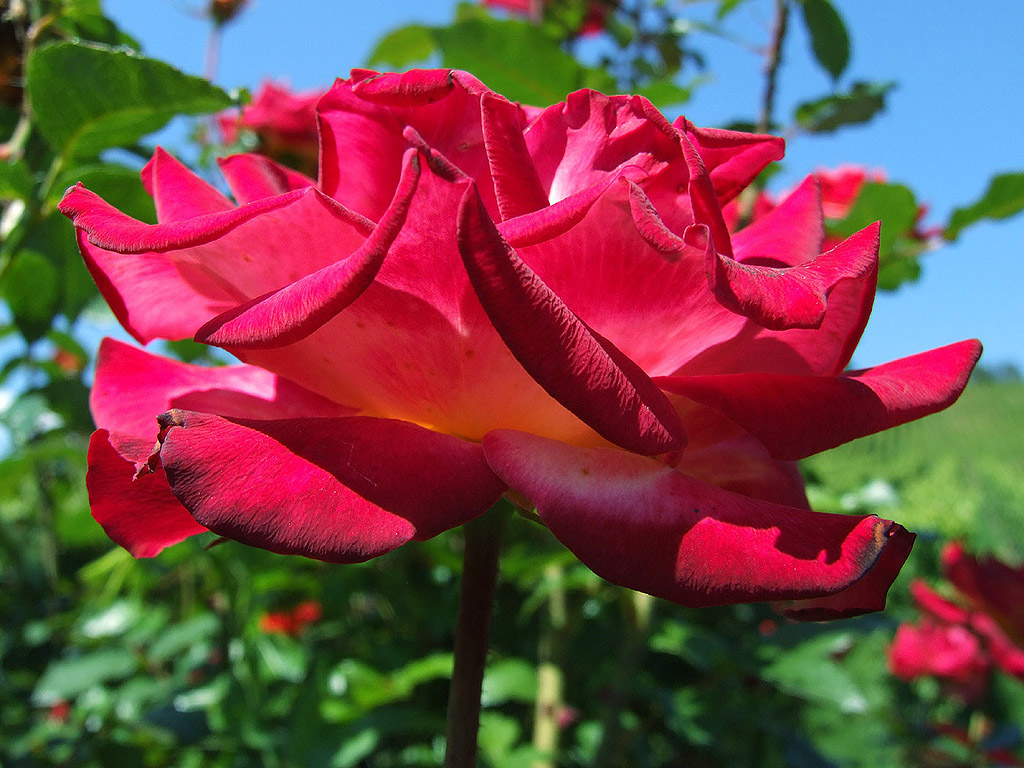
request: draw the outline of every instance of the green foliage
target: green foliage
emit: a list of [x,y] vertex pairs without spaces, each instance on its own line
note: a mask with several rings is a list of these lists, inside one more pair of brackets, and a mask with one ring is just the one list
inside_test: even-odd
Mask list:
[[833,80],[837,80],[844,72],[849,62],[851,46],[848,32],[841,16],[829,0],[799,0],[804,22],[810,35],[813,53],[819,64],[829,73]]
[[988,188],[982,197],[971,205],[953,210],[949,224],[944,233],[945,238],[952,241],[957,239],[963,229],[983,219],[1005,219],[1024,210],[1024,172],[1000,174],[992,178]]
[[906,185],[874,182],[864,184],[851,210],[843,220],[828,222],[828,231],[835,236],[845,238],[877,221],[882,222],[879,237],[879,265],[878,288],[884,290],[894,290],[904,283],[916,280],[920,274],[920,267],[917,258],[928,244],[915,235],[915,226],[920,208],[912,191]]
[[224,109],[231,104],[230,96],[203,79],[186,75],[162,62],[142,57],[128,50],[72,43],[56,43],[34,50],[27,63],[27,86],[36,125],[55,150],[65,156],[90,157],[107,148],[132,144],[144,136],[161,128],[173,117],[184,114],[202,114]]
[[796,108],[795,117],[797,125],[804,130],[813,133],[832,132],[841,127],[868,122],[877,114],[885,109],[885,99],[895,87],[894,82],[878,83],[869,83],[857,81],[847,92],[825,96],[819,99],[802,103]]

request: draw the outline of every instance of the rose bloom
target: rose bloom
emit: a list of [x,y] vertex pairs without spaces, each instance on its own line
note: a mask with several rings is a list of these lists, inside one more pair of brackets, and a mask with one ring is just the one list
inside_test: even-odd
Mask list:
[[1021,643],[1024,632],[1024,610],[1021,605],[1021,597],[1024,593],[1024,568],[1014,569],[992,558],[979,559],[967,554],[959,542],[951,542],[942,552],[943,573],[955,589],[956,600],[947,599],[918,579],[911,586],[911,593],[923,612],[923,618],[916,624],[905,623],[899,627],[889,654],[890,670],[900,679],[909,680],[928,675],[950,681],[957,693],[966,701],[976,700],[983,692],[992,667],[1024,680],[1024,648]]
[[877,272],[877,224],[823,254],[820,186],[812,176],[769,215],[731,236],[721,211],[784,148],[779,138],[696,127],[683,117],[671,124],[644,98],[579,91],[545,110],[511,103],[465,72],[438,70],[384,75],[358,69],[320,100],[320,174],[316,182],[256,154],[220,160],[233,201],[159,149],[141,176],[158,209],[156,226],[133,220],[79,185],[69,190],[59,208],[74,221],[85,262],[118,319],[137,340],[194,338],[233,353],[244,364],[210,369],[179,363],[109,339],[102,344],[90,403],[98,428],[90,444],[88,482],[93,515],[116,542],[143,557],[205,530],[263,549],[338,562],[360,562],[468,522],[505,496],[536,515],[584,563],[612,582],[691,606],[788,599],[792,616],[821,619],[879,609],[913,542],[913,534],[885,519],[811,512],[795,460],[941,409],[957,399],[981,350],[970,340],[865,370],[844,372],[870,313]]
[[[866,183],[884,183],[888,180],[885,172],[880,170],[867,170],[857,165],[844,165],[834,169],[817,169],[813,174],[820,186],[823,217],[827,220],[842,221],[851,213],[858,198]],[[917,217],[912,229],[902,234],[908,239],[927,247],[934,247],[941,237],[942,227],[922,227],[921,221],[927,212],[927,207],[923,206],[917,210]],[[787,198],[791,191],[776,195],[762,191],[756,198],[750,216],[752,222],[770,213]],[[732,201],[723,207],[723,214],[729,229],[732,233],[739,227],[740,209],[737,201]],[[827,235],[823,244],[823,249],[829,249],[838,245],[842,240]]]
[[324,91],[317,90],[295,93],[286,86],[265,81],[261,86],[251,103],[243,107],[240,114],[224,114],[219,117],[219,123],[224,143],[231,144],[236,142],[242,129],[252,131],[258,139],[257,151],[291,167],[312,173],[316,172],[318,153],[316,106]]

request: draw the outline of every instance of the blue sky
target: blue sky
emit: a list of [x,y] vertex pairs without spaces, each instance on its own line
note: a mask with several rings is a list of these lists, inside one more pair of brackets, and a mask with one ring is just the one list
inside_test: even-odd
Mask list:
[[[851,64],[839,84],[846,87],[854,80],[895,80],[900,84],[884,114],[865,127],[851,127],[829,137],[797,137],[790,141],[780,187],[788,186],[816,168],[852,163],[885,170],[891,180],[907,184],[932,208],[927,222],[944,223],[953,208],[975,201],[995,173],[1024,169],[1024,102],[1022,92],[1024,14],[1018,0],[993,0],[982,5],[942,0],[838,0],[854,44]],[[958,243],[925,256],[923,280],[894,294],[881,294],[854,363],[868,366],[973,336],[985,342],[985,364],[1013,363],[1024,370],[1024,215],[1008,221],[979,224],[965,232]],[[385,0],[373,3],[317,2],[310,0],[252,0],[246,11],[224,31],[217,82],[224,87],[256,87],[265,78],[286,80],[295,88],[322,87],[364,62],[375,41],[387,30],[414,21],[439,24],[452,19],[453,0]],[[146,52],[190,72],[201,74],[208,27],[197,0],[105,0],[106,11],[142,43]],[[695,124],[718,125],[754,114],[761,87],[761,58],[740,46],[704,36],[693,41],[706,54],[715,80],[698,91],[684,111]],[[793,17],[778,94],[778,115],[789,115],[796,103],[825,94],[831,87],[827,76],[813,63],[799,19]],[[759,45],[767,39],[771,4],[764,0],[750,0],[730,17],[730,27],[740,36]],[[713,4],[676,1],[681,9],[706,16]]]

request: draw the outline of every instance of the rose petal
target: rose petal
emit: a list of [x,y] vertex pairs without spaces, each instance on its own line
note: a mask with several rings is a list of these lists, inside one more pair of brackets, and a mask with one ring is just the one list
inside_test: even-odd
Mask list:
[[991,557],[978,559],[968,554],[958,542],[951,542],[942,552],[942,566],[947,579],[980,610],[992,616],[1014,640],[1024,645],[1024,568],[1012,568]]
[[155,338],[186,339],[211,318],[250,299],[289,284],[323,266],[342,260],[362,245],[373,224],[344,209],[315,189],[309,188],[257,201],[233,210],[152,226],[128,217],[79,185],[68,191],[59,207],[79,227],[78,240],[88,268],[120,321],[138,340],[145,342]]
[[626,166],[632,166],[649,174],[656,174],[680,158],[679,135],[649,101],[639,96],[608,96],[592,90],[581,90],[568,95],[565,102],[548,107],[530,125],[524,136],[537,174],[550,202],[554,203],[604,181],[606,176]]
[[252,300],[214,318],[196,332],[196,341],[233,349],[280,347],[292,344],[306,337],[360,297],[376,276],[391,246],[402,229],[420,176],[420,163],[414,150],[408,150],[403,175],[393,201],[370,236],[360,248],[344,259],[324,267],[283,288]]
[[796,460],[858,438],[914,420],[948,407],[959,397],[981,353],[981,344],[975,340],[968,340],[861,371],[850,372],[838,377],[808,377],[771,374],[729,374],[713,376],[667,377],[655,379],[659,387],[712,407],[756,436],[777,459]]
[[786,141],[778,137],[696,126],[680,116],[672,125],[685,135],[698,151],[709,174],[719,201],[723,205],[731,200],[750,184],[769,163],[783,159]]
[[732,235],[732,243],[736,260],[748,265],[753,264],[781,267],[794,267],[802,265],[818,257],[821,252],[824,239],[824,227],[820,187],[815,176],[810,175],[772,211],[755,220],[739,232]]
[[98,353],[95,381],[90,393],[90,407],[97,426],[116,432],[134,435],[143,440],[151,453],[158,431],[156,416],[172,408],[182,408],[213,412],[221,415],[267,419],[306,416],[340,416],[352,414],[352,409],[333,403],[267,371],[248,366],[200,367],[153,355],[139,348],[108,338],[102,341]]
[[158,146],[149,162],[142,168],[141,177],[143,187],[154,200],[158,222],[163,223],[180,221],[208,214],[225,212],[234,208],[231,202],[220,192]]
[[761,266],[737,261],[718,253],[709,254],[708,275],[712,290],[724,305],[750,318],[763,327],[775,330],[799,328],[819,328],[825,318],[828,297],[840,282],[847,280],[860,280],[877,268],[878,238],[879,227],[877,223],[848,238],[834,248],[797,266],[787,267]]
[[220,535],[275,552],[300,555],[333,562],[357,562],[378,556],[413,539],[423,540],[479,516],[497,501],[504,488],[483,461],[481,446],[402,422],[362,417],[266,421],[232,420],[195,412],[171,411],[162,418],[166,429],[159,455],[174,493],[197,520]]
[[503,220],[545,208],[548,204],[547,196],[534,168],[523,136],[524,120],[521,110],[504,99],[492,94],[485,94],[481,100],[483,137],[495,190],[498,207]]
[[155,439],[141,440],[129,435],[113,433],[101,428],[93,434],[89,445],[86,483],[93,516],[112,540],[129,551],[135,557],[154,557],[165,548],[207,529],[195,521],[172,493],[163,470],[159,467],[136,478],[137,467],[143,465],[154,449]]
[[241,154],[217,158],[218,165],[239,205],[243,205],[263,198],[272,197],[308,187],[315,186],[315,182],[303,174],[280,164],[265,156],[254,154]]
[[[543,210],[504,223],[498,227],[523,260],[574,314],[651,375],[667,375],[714,343],[729,340],[745,325],[746,319],[722,306],[708,289],[704,265],[711,245],[705,226],[688,227],[680,237],[670,231],[640,186],[623,177],[605,188],[597,198],[582,204],[582,195],[574,196]],[[573,200],[581,204],[563,213],[560,208]]]
[[811,621],[823,621],[850,617],[872,612],[884,610],[888,591],[901,570],[913,547],[917,535],[892,522],[886,533],[885,545],[875,563],[867,573],[847,587],[835,593],[823,597],[792,602],[784,610],[785,615],[798,620]]
[[522,433],[496,430],[483,440],[484,456],[497,475],[532,502],[552,533],[599,575],[615,583],[692,607],[769,600],[810,598],[838,592],[864,576],[881,557],[899,527],[878,518],[823,514],[761,501],[710,486],[653,460],[613,449],[583,449]]
[[500,237],[472,184],[467,188],[459,210],[459,247],[470,278],[485,310],[513,354],[530,374],[552,396],[605,438],[638,453],[655,454],[676,450],[685,444],[685,429],[671,405],[641,369],[574,315]]

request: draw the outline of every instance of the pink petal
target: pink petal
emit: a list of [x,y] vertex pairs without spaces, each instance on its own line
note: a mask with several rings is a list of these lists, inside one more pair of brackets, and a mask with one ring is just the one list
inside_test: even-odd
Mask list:
[[770,163],[783,159],[785,144],[783,138],[710,128],[700,128],[681,117],[672,124],[693,143],[707,168],[717,196],[722,205],[730,201],[751,183],[756,176]]
[[650,174],[657,174],[672,164],[680,164],[680,136],[650,102],[639,96],[608,96],[592,90],[581,90],[568,95],[565,102],[548,107],[530,125],[524,136],[538,176],[550,202],[556,202],[602,182],[607,175],[628,165]]
[[413,539],[423,540],[479,516],[495,503],[505,488],[487,468],[479,445],[402,422],[362,417],[266,421],[230,420],[207,414],[175,410],[161,417],[165,430],[159,455],[174,493],[197,520],[220,535],[275,552],[300,555],[333,562],[357,562],[381,555]]
[[739,232],[731,236],[736,260],[744,263],[783,267],[796,267],[815,259],[821,252],[824,239],[824,224],[822,214],[821,191],[814,175],[807,177],[801,185],[769,212],[751,223]]
[[145,443],[148,453],[152,451],[158,431],[156,416],[172,408],[182,408],[211,412],[226,416],[247,417],[260,419],[350,415],[353,410],[329,401],[267,371],[248,366],[200,367],[153,355],[139,348],[108,338],[102,341],[98,354],[95,381],[90,393],[90,406],[96,425],[112,432],[134,435]]
[[685,444],[685,429],[671,405],[639,367],[575,316],[502,239],[489,217],[473,186],[468,186],[459,209],[459,247],[470,278],[485,310],[513,354],[530,374],[552,396],[605,438],[639,453],[656,454],[676,450]]
[[254,154],[242,154],[217,158],[218,165],[227,182],[236,201],[241,205],[265,198],[276,196],[315,185],[314,181],[301,173],[278,163],[266,156]]
[[78,185],[65,194],[59,209],[79,227],[79,245],[91,273],[122,324],[141,342],[160,337],[175,339],[191,337],[200,326],[215,316],[248,300],[289,284],[327,264],[341,260],[360,247],[372,229],[372,224],[313,189],[298,190],[276,197],[262,199],[239,208],[166,224],[148,225],[126,216]]
[[161,148],[157,147],[152,158],[141,171],[142,183],[148,194],[154,199],[158,221],[164,223],[179,221],[203,215],[228,211],[235,207],[225,196]]
[[508,219],[548,207],[547,196],[534,168],[523,135],[525,119],[520,109],[496,95],[486,94],[481,99],[483,136],[497,201],[502,219]]
[[640,186],[626,179],[611,177],[604,189],[593,187],[596,197],[576,195],[546,209],[502,223],[499,229],[523,260],[575,315],[651,375],[668,375],[712,345],[732,339],[747,321],[721,305],[709,289],[704,267],[711,244],[705,226],[689,226],[680,237],[669,230]]
[[361,297],[305,339],[282,348],[236,349],[241,360],[274,372],[332,400],[350,405],[366,415],[410,421],[437,431],[477,440],[496,426],[528,430],[586,444],[602,441],[592,430],[550,396],[526,373],[501,339],[478,301],[458,251],[454,213],[465,190],[437,173],[429,160],[424,167],[406,220],[374,280]]
[[715,294],[724,305],[748,317],[763,327],[775,330],[799,328],[820,328],[826,314],[828,297],[841,281],[863,279],[877,268],[878,228],[877,223],[848,238],[836,247],[797,266],[786,267],[762,266],[740,262],[718,253],[711,254],[708,267],[709,281]]
[[380,74],[367,70],[353,70],[350,80],[337,82],[319,105],[322,147],[320,188],[340,202],[377,220],[386,206],[397,183],[400,168],[397,161],[408,144],[402,133],[410,126],[431,147],[464,172],[478,181],[489,209],[497,213],[482,132],[480,100],[489,91],[481,82],[467,73],[453,70],[414,70],[399,74]]
[[86,480],[92,514],[110,538],[136,557],[154,557],[166,547],[178,543],[188,537],[206,531],[181,505],[171,491],[163,470],[159,467],[136,478],[137,467],[143,465],[154,450],[155,439],[144,440],[102,429],[92,435],[88,453],[88,470]]
[[969,340],[838,377],[810,377],[773,374],[745,374],[660,378],[655,382],[664,389],[712,407],[756,436],[777,459],[796,460],[863,436],[884,430],[947,408],[959,397],[981,352],[980,342]]
[[[532,503],[553,534],[599,575],[615,583],[692,607],[768,600],[810,598],[838,592],[869,573],[902,528],[880,518],[822,514],[761,501],[710,486],[648,458],[606,448],[583,449],[522,433],[498,430],[483,438],[484,456],[497,475]],[[889,584],[874,584],[883,594]]]
[[794,601],[784,608],[785,615],[798,620],[816,621],[831,620],[884,610],[888,591],[905,563],[914,545],[916,534],[909,532],[899,524],[891,523],[884,540],[885,545],[874,564],[867,573],[847,587],[832,594],[823,597]]
[[991,557],[976,558],[967,553],[959,542],[950,542],[942,552],[942,562],[944,573],[959,591],[972,602],[975,608],[991,615],[1016,642],[1024,644],[1024,568],[1013,568]]
[[[755,439],[748,434],[719,441],[699,448],[689,445],[676,469],[684,474],[711,485],[750,497],[787,506],[805,509],[809,508],[802,477],[796,463],[778,461]],[[690,434],[695,434],[690,420],[683,416]]]
[[912,582],[909,589],[910,593],[923,612],[938,621],[951,624],[966,624],[970,618],[969,612],[963,607],[947,599],[927,585],[924,581],[917,579]]
[[403,175],[392,203],[371,235],[360,248],[343,260],[328,265],[283,288],[234,308],[205,324],[196,334],[196,341],[234,349],[287,346],[303,339],[360,297],[376,276],[392,244],[404,225],[420,174],[420,162],[414,150],[408,150]]

